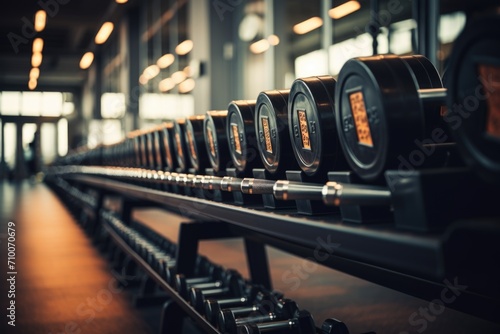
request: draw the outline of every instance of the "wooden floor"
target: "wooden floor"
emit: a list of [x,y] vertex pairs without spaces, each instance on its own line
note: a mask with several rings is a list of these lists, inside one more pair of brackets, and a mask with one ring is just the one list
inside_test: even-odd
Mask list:
[[[26,182],[20,184],[0,182],[0,214],[1,252],[0,275],[1,283],[0,333],[127,333],[152,333],[157,331],[158,320],[149,313],[132,306],[130,292],[118,287],[106,261],[95,248],[62,204],[45,185]],[[272,269],[274,287],[298,302],[300,307],[310,311],[318,323],[329,317],[335,317],[344,321],[352,333],[362,333],[370,331],[382,333],[500,333],[500,327],[450,309],[430,318],[423,323],[424,317],[417,314],[413,322],[409,320],[415,312],[429,307],[429,303],[367,282],[269,248],[268,252]],[[242,255],[242,241],[234,240],[202,242],[200,251],[214,261],[247,275],[246,263]],[[7,224],[10,220],[16,224],[16,327],[7,326],[7,277]],[[177,240],[178,225],[184,218],[156,209],[143,209],[135,212],[135,218],[154,228],[172,240]],[[300,275],[293,272],[297,267],[305,268]]]

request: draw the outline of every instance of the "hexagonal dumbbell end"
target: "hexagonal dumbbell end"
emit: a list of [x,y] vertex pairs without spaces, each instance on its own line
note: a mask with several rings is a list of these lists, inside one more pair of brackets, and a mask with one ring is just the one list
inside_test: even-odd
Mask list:
[[337,319],[333,318],[329,318],[324,321],[321,328],[321,333],[324,334],[349,334],[349,331],[346,325],[341,321]]

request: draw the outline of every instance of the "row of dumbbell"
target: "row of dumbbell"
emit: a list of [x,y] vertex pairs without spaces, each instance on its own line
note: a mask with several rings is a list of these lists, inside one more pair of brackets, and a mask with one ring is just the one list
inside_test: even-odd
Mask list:
[[[159,237],[148,229],[144,228],[140,231],[141,227],[140,224],[136,224],[135,229],[126,225],[117,217],[112,213],[108,211],[102,211],[101,216],[106,223],[145,261],[160,274],[166,270],[166,268],[175,268],[175,261],[176,245],[165,238]],[[149,235],[152,236],[152,240],[145,235]]]
[[[310,334],[317,333],[317,331],[313,317],[308,311],[299,309],[297,303],[292,300],[283,298],[283,295],[275,291],[270,291],[261,286],[248,284],[237,272],[229,270],[216,277],[197,277],[188,279],[178,274],[176,278],[176,285],[181,294],[188,292],[184,288],[189,287],[189,300],[192,306],[222,333],[277,333]],[[348,334],[349,332],[345,324],[338,320],[332,318],[326,320],[321,327],[321,334]]]
[[[102,211],[102,217],[131,247],[175,289],[180,296],[191,304],[193,308],[223,333],[295,333],[299,334],[316,333],[316,328],[311,314],[304,310],[300,310],[294,301],[285,298],[279,292],[272,292],[261,286],[249,284],[236,270],[226,270],[203,257],[199,256],[196,263],[195,276],[188,278],[181,274],[172,275],[175,264],[175,260],[172,255],[173,247],[164,249],[170,242],[165,242],[149,240],[136,230],[123,224],[113,213]],[[322,328],[331,328],[322,333],[348,333],[347,328],[342,322],[330,318]]]
[[76,188],[72,186],[64,180],[59,178],[57,178],[55,182],[56,182],[57,186],[73,199],[77,200],[78,202],[82,202],[89,206],[90,207],[95,207],[96,205],[95,197]]
[[231,101],[225,110],[208,111],[202,116],[195,116],[163,124],[152,129],[132,133],[122,142],[110,147],[100,147],[84,153],[78,152],[60,161],[63,165],[73,164],[80,159],[84,165],[104,165],[148,168],[171,172],[188,172],[191,167],[196,174],[204,174],[207,167],[217,173],[224,174],[229,167],[247,178],[256,169],[264,169],[276,179],[288,171],[301,171],[309,177],[325,179],[329,171],[351,171],[366,183],[377,184],[385,182],[384,173],[388,170],[406,169],[409,161],[412,169],[462,167],[467,164],[481,178],[489,183],[500,184],[500,117],[495,108],[498,94],[492,81],[500,56],[496,47],[484,48],[483,45],[498,45],[499,34],[495,33],[500,21],[499,13],[489,13],[471,20],[453,44],[445,88],[439,73],[433,63],[424,56],[375,55],[350,59],[342,67],[337,79],[330,75],[295,79],[290,89],[263,91],[255,99]]

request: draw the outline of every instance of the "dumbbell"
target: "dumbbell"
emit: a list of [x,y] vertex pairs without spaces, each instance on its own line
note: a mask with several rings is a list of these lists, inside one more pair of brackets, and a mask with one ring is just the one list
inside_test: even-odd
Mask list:
[[259,285],[251,285],[245,289],[244,295],[231,298],[223,299],[207,299],[204,306],[205,314],[206,319],[211,323],[215,325],[217,322],[218,315],[222,309],[239,307],[244,306],[248,306],[252,303],[257,303],[265,298],[266,295],[269,295],[265,288]]
[[337,206],[344,205],[383,206],[387,206],[391,204],[391,192],[386,187],[370,185],[345,184],[334,182],[328,182],[324,185],[320,184],[301,183],[284,180],[279,180],[274,184],[273,193],[276,199],[285,200],[323,200],[324,204]]
[[253,168],[263,168],[262,162],[258,157],[258,146],[254,123],[255,115],[255,110],[256,100],[238,100],[233,101],[229,104],[226,122],[226,131],[229,144],[229,152],[233,163],[238,173],[250,176]]
[[211,298],[230,297],[228,296],[239,297],[243,295],[245,282],[244,280],[238,272],[233,270],[226,270],[223,274],[223,276],[221,280],[215,282],[214,281],[210,287],[210,283],[195,285],[190,286],[189,299],[192,306],[194,308],[201,314],[204,310],[204,304],[207,299]]
[[[349,331],[346,325],[341,321],[337,319],[333,318],[329,318],[324,321],[321,328],[321,334],[349,334]],[[366,333],[364,334],[368,334],[370,333]]]
[[241,183],[243,179],[235,177],[229,176],[224,176],[220,182],[220,188],[221,190],[230,192],[235,191],[241,191]]
[[303,310],[297,312],[292,318],[284,320],[274,321],[266,323],[252,323],[238,326],[237,331],[238,334],[249,334],[272,333],[308,334],[316,334],[316,329],[312,315],[307,311]]
[[445,101],[446,93],[436,69],[428,59],[422,56],[401,57],[393,55],[380,55],[369,57],[355,58],[348,61],[341,69],[335,91],[336,122],[342,149],[349,165],[356,174],[366,181],[382,181],[383,173],[388,169],[393,169],[410,164],[413,168],[438,167],[460,163],[454,152],[454,145],[450,141],[442,107]]
[[124,164],[121,166],[126,167],[136,167],[136,166],[135,144],[133,138],[129,135],[126,136],[125,143],[124,151],[126,158]]
[[[212,263],[204,256],[198,255],[195,260],[194,273],[194,277],[205,276],[209,276],[211,277],[216,276],[216,271],[219,271],[219,266]],[[177,272],[176,267],[174,264],[173,266],[165,267],[162,272],[162,275],[166,280],[168,284],[175,288],[176,284],[176,278]]]
[[500,70],[499,66],[500,58],[499,38],[500,34],[500,16],[495,12],[470,21],[453,44],[449,64],[446,85],[448,89],[447,103],[448,109],[446,120],[450,127],[459,149],[467,165],[471,167],[486,183],[498,185],[500,181],[500,113],[498,108],[500,99]]
[[153,268],[159,273],[163,276],[164,271],[165,272],[166,268],[170,268],[175,266],[176,265],[176,261],[174,257],[169,253],[165,253],[164,256],[158,256],[154,259]]
[[223,269],[222,267],[217,265],[213,265],[213,270],[212,270],[204,276],[190,278],[186,278],[183,274],[179,274],[175,275],[175,288],[179,295],[185,299],[189,299],[189,292],[192,287],[207,288],[214,288],[219,287],[223,285],[222,279],[224,278]]
[[148,168],[149,166],[148,144],[147,131],[147,130],[143,130],[141,133],[140,138],[141,136],[141,142],[140,140],[141,147],[140,149],[142,157],[142,168]]
[[193,186],[196,188],[203,189],[203,181],[205,177],[204,175],[195,175],[195,176],[193,180]]
[[156,130],[152,129],[148,129],[148,132],[146,133],[147,141],[147,147],[148,163],[149,161],[148,168],[151,169],[155,169],[157,168],[159,164],[160,163],[156,161],[157,154],[156,156],[156,151],[157,149],[155,145],[153,133]]
[[164,157],[164,163],[163,170],[170,172],[174,171],[177,167],[177,159],[174,159],[175,154],[174,151],[174,124],[171,122],[165,122],[160,127],[160,149]]
[[[263,313],[267,313],[274,309],[274,305],[281,299],[283,299],[283,294],[276,291],[270,292],[264,288],[256,287],[258,291],[253,300],[246,302],[242,302],[242,304],[246,303],[248,305],[232,306],[221,309],[215,314],[217,304],[214,303],[210,305],[212,309],[208,312],[212,312],[215,319],[213,324],[217,324],[218,328],[224,331],[227,328],[235,328],[235,319],[238,318],[247,317],[258,312]],[[211,317],[210,314],[207,319]]]
[[170,244],[163,243],[159,246],[163,254],[158,254],[154,257],[152,265],[157,272],[163,276],[163,274],[167,268],[174,267],[176,263],[175,256],[175,244]]
[[146,246],[146,253],[144,257],[146,261],[149,264],[153,266],[154,263],[157,258],[166,258],[168,255],[168,258],[172,259],[170,254],[167,254],[153,243],[149,241],[149,245]]
[[141,133],[139,130],[135,130],[133,139],[134,145],[135,157],[136,162],[135,167],[140,168],[142,168],[144,163],[143,161],[142,148],[142,140]]
[[202,181],[202,188],[208,190],[220,190],[221,188],[221,183],[223,178],[221,177],[214,176],[210,175],[205,175]]
[[154,148],[153,156],[154,156],[155,163],[155,167],[158,171],[159,170],[163,171],[165,165],[164,161],[164,157],[162,155],[163,151],[161,147],[161,129],[158,127],[152,131],[152,140]]
[[228,148],[228,139],[226,131],[226,121],[228,113],[226,109],[221,111],[207,111],[204,121],[204,137],[210,163],[215,173],[225,171],[227,166],[231,164],[231,160]]
[[187,150],[189,159],[191,166],[196,173],[200,173],[209,167],[209,163],[207,151],[205,143],[203,131],[204,127],[203,125],[205,116],[201,115],[194,115],[196,116],[191,116],[186,119],[185,128],[185,139],[187,146]]
[[266,170],[273,175],[284,175],[286,170],[295,170],[299,169],[293,153],[292,145],[290,140],[288,120],[288,101],[290,90],[272,90],[270,91],[264,91],[259,94],[256,101],[255,114],[255,131],[258,136],[257,142],[260,156]]
[[[259,323],[292,318],[299,310],[297,305],[293,300],[287,299],[282,299],[278,300],[271,295],[267,295],[266,298],[251,306],[232,309],[223,309],[219,314],[218,321],[219,329],[224,333],[236,333],[238,326],[253,323]],[[269,310],[264,308],[267,306],[271,306]]]
[[177,161],[178,168],[178,172],[186,172],[189,167],[189,160],[187,156],[187,148],[185,138],[185,129],[186,119],[178,119],[174,121],[174,150]]
[[336,80],[331,76],[320,76],[318,77],[300,78],[295,80],[291,87],[288,102],[288,113],[289,135],[296,161],[303,172],[308,176],[326,180],[326,172],[333,171],[346,170],[347,164],[341,150],[336,126],[333,94],[336,86]]

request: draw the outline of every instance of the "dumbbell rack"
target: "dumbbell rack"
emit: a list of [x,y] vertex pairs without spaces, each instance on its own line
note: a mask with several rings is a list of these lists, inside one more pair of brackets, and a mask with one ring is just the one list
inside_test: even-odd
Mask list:
[[[52,184],[57,193],[63,194],[68,204],[75,206],[89,216],[89,224],[84,226],[89,233],[95,237],[99,234],[96,224],[100,223],[100,227],[113,242],[118,247],[138,265],[151,280],[167,293],[170,298],[163,306],[160,333],[169,332],[181,332],[183,316],[188,316],[196,322],[205,333],[221,333],[202,316],[162,277],[133,249],[129,246],[121,236],[114,231],[105,217],[102,205],[99,205],[99,199],[104,199],[104,196],[114,194],[114,191],[108,188],[98,193],[97,200],[75,186],[82,187],[85,183],[78,183],[74,186],[60,178],[56,178]],[[271,290],[271,284],[264,244],[255,241],[251,236],[251,231],[220,221],[197,221],[181,224],[180,229],[178,247],[176,258],[178,264],[176,270],[188,277],[193,274],[197,254],[198,242],[202,240],[244,237],[247,258],[252,284],[258,284]],[[122,204],[122,211],[119,219],[126,225],[130,225],[132,208],[136,205],[142,206],[148,202],[132,200],[125,197],[126,206]]]
[[130,256],[135,262],[148,276],[154,280],[156,284],[168,294],[171,299],[164,306],[164,317],[162,320],[162,325],[167,323],[170,331],[179,332],[182,327],[182,313],[184,313],[192,319],[207,333],[219,333],[215,328],[195,311],[159,274],[145,261],[111,228],[106,223],[103,227],[108,234],[113,240],[116,245],[124,252]]
[[[76,173],[64,175],[64,179],[76,185],[84,186],[98,191],[100,200],[108,193],[157,205],[200,222],[200,224],[225,222],[221,230],[231,231],[219,236],[224,238],[232,232],[254,241],[254,245],[266,244],[305,258],[314,256],[314,252],[325,243],[332,243],[337,245],[333,251],[323,248],[323,254],[329,253],[321,264],[389,288],[430,301],[436,298],[446,286],[445,279],[453,281],[453,277],[447,276],[447,262],[454,262],[453,256],[460,253],[447,244],[446,233],[442,231],[421,233],[394,228],[392,222],[366,225],[349,224],[343,223],[339,214],[306,217],[289,210],[270,210],[260,207],[240,206],[170,193],[106,177],[81,174]],[[500,306],[500,301],[485,294],[462,290],[460,296],[450,307],[492,321],[498,321],[497,316]],[[189,273],[196,252],[197,242],[205,237],[216,238],[216,235],[199,235],[188,233],[186,239],[182,241],[182,231],[178,254],[186,267],[181,269]],[[208,332],[217,331],[201,317],[181,297],[173,298],[174,302]],[[252,268],[252,259],[249,257],[251,280],[265,284],[268,277],[267,269],[262,273],[257,265]],[[158,282],[171,295],[176,295],[169,286]],[[145,262],[142,266],[148,271],[148,266]],[[471,221],[470,225],[482,222]],[[152,275],[155,281],[161,279]]]

